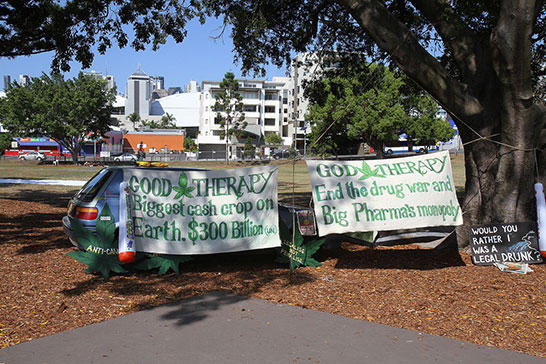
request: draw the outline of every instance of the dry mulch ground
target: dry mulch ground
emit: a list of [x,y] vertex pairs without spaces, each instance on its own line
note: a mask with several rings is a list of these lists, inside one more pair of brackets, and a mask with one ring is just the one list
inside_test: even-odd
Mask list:
[[411,246],[372,249],[346,243],[340,249],[315,255],[323,263],[321,268],[299,268],[292,275],[286,267],[274,262],[274,256],[222,255],[210,256],[181,265],[180,276],[171,273],[161,276],[148,272],[142,272],[113,276],[106,284],[101,277],[85,274],[83,265],[67,255],[73,248],[63,233],[60,221],[65,212],[64,202],[55,205],[0,199],[0,260],[0,348],[94,323],[143,309],[219,290],[375,322],[495,347],[546,357],[546,264],[532,265],[534,272],[526,275],[503,273],[494,267],[473,266],[469,254],[455,251],[434,251]]

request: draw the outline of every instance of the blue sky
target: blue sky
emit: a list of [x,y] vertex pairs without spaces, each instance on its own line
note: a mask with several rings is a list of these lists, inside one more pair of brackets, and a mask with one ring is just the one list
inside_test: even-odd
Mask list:
[[[221,80],[226,72],[233,72],[237,77],[241,77],[240,67],[234,64],[233,45],[228,31],[221,39],[211,39],[220,33],[221,20],[209,19],[203,27],[195,20],[189,23],[187,37],[182,43],[178,44],[170,40],[156,52],[149,50],[137,52],[128,46],[121,50],[115,46],[108,50],[105,55],[96,54],[93,65],[88,69],[103,73],[107,70],[109,75],[114,75],[118,91],[124,93],[128,77],[140,67],[146,74],[163,76],[165,80],[165,87],[184,86],[191,80],[196,80],[199,84],[204,80]],[[0,58],[0,76],[7,75],[11,76],[12,81],[18,80],[20,74],[27,74],[33,77],[39,77],[43,72],[49,73],[53,52],[31,56],[19,57],[12,59]],[[284,76],[287,69],[278,69],[271,65],[266,67],[267,73],[265,78],[270,80],[273,76]],[[73,78],[81,69],[81,64],[73,62],[71,71],[65,75]],[[0,91],[4,86],[2,82]]]

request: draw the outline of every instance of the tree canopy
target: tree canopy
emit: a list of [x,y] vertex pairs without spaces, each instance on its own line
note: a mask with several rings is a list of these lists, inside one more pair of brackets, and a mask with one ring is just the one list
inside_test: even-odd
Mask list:
[[11,144],[13,139],[10,133],[5,132],[1,132],[0,135],[0,156],[4,154],[6,149],[7,149],[11,148]]
[[[177,127],[174,121],[177,119],[171,114],[167,113],[158,121],[154,120],[142,120],[141,123],[142,126],[151,128],[152,129],[176,129]],[[138,117],[138,114],[133,114],[129,115],[129,117],[130,122],[131,121],[130,117],[133,115],[137,115]]]
[[409,141],[418,140],[428,144],[434,144],[440,140],[446,141],[453,136],[453,130],[448,123],[436,117],[438,106],[428,95],[417,88],[407,86],[412,83],[403,74],[391,71],[382,65],[364,63],[355,67],[327,71],[325,77],[312,83],[305,91],[310,100],[309,120],[315,123],[310,139],[310,144],[321,154],[337,154],[337,149],[347,145],[348,138],[354,143],[366,142],[382,157],[385,144],[397,140],[401,134],[405,133]]
[[266,143],[266,144],[271,145],[277,146],[283,144],[283,140],[281,136],[280,136],[276,133],[269,133],[265,135],[264,139]]
[[55,74],[49,76],[45,74],[38,78],[33,78],[30,84],[25,86],[14,84],[7,90],[5,98],[0,99],[0,123],[15,136],[46,136],[54,140],[71,152],[74,161],[77,162],[82,141],[86,138],[101,138],[110,128],[110,120],[115,98],[115,89],[108,89],[105,80],[81,73],[76,78],[65,80],[62,76]]

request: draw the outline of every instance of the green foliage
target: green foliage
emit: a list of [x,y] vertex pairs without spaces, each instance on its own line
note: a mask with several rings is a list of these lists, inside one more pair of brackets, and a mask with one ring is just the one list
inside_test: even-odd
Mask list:
[[185,150],[190,152],[194,152],[198,151],[199,147],[198,146],[192,138],[186,137],[185,137],[183,145]]
[[282,144],[283,144],[283,140],[281,136],[280,136],[276,133],[270,133],[266,135],[265,136],[265,142],[269,145],[278,146]]
[[69,218],[72,228],[77,240],[85,251],[77,251],[66,254],[88,266],[85,272],[90,273],[101,273],[105,282],[109,279],[111,272],[122,273],[128,272],[122,266],[123,263],[119,262],[117,246],[114,237],[115,227],[114,218],[111,213],[109,206],[107,203],[97,219],[96,230],[96,235],[88,230],[75,219]]
[[[157,121],[153,120],[149,121],[150,120],[143,120],[141,124],[150,128],[151,129],[176,129],[177,127],[175,123],[173,122],[176,120],[173,115],[166,113],[166,115],[162,116],[161,120]],[[132,114],[128,117],[131,117],[131,115],[135,115],[137,114]],[[141,119],[139,116],[137,121]]]
[[435,117],[439,107],[433,99],[401,73],[392,71],[380,65],[372,64],[329,72],[330,76],[311,84],[306,91],[310,98],[311,104],[309,118],[316,121],[317,125],[313,129],[311,136],[311,144],[315,146],[319,153],[335,152],[336,147],[347,144],[347,138],[355,143],[365,141],[381,156],[385,145],[398,139],[400,134],[406,133],[409,140],[414,140],[433,145],[438,141],[448,141],[453,135],[453,130],[447,122]]
[[447,141],[453,137],[454,131],[449,122],[436,117],[439,108],[436,102],[425,92],[403,74],[398,74],[404,83],[400,91],[405,95],[401,101],[408,118],[404,122],[400,131],[407,135],[408,140],[414,140],[417,144],[434,145],[440,141]]
[[[408,117],[401,105],[402,96],[399,92],[403,82],[398,78],[388,68],[373,64],[368,67],[364,66],[314,82],[306,92],[310,99],[309,119],[315,121],[316,125],[312,130],[310,138],[310,145],[314,145],[319,153],[331,152],[335,154],[340,145],[347,145],[347,138],[353,142],[365,141],[377,151],[383,151],[384,144],[397,139],[403,122]],[[363,83],[362,78],[367,78],[367,82]]]
[[227,138],[229,139],[233,135],[239,136],[244,129],[246,128],[247,124],[244,120],[242,97],[239,91],[239,84],[237,80],[235,80],[233,73],[227,71],[220,85],[221,90],[213,95],[216,99],[215,106],[215,110],[217,110],[217,118],[220,122],[220,127],[224,129],[220,135],[221,139]]
[[3,132],[1,133],[0,134],[0,155],[3,155],[6,149],[12,148],[11,147],[11,143],[13,139],[12,135],[9,133]]
[[[129,44],[136,50],[142,50],[150,44],[154,51],[170,37],[180,43],[186,36],[185,28],[187,21],[197,16],[204,22],[203,15],[197,13],[201,5],[193,1],[190,6],[184,2],[161,0],[99,0],[91,2],[38,0],[31,1],[1,2],[0,7],[1,20],[0,27],[0,57],[10,57],[55,51],[52,63],[53,69],[70,70],[70,61],[75,60],[81,63],[83,68],[89,68],[93,63],[95,49],[102,55],[109,48],[116,44],[121,48]],[[126,32],[135,34],[131,42]]]
[[253,145],[250,137],[247,137],[245,141],[244,148],[244,153],[246,157],[250,158],[254,158],[255,156],[255,146]]
[[0,100],[0,123],[14,135],[25,136],[46,136],[54,140],[70,151],[76,163],[83,138],[91,135],[100,139],[110,128],[110,117],[113,109],[112,105],[115,99],[115,90],[108,90],[104,80],[81,73],[76,78],[65,80],[62,76],[55,74],[48,76],[44,74],[39,78],[33,78],[31,83],[25,87],[15,84],[6,91],[6,97]]
[[132,113],[127,116],[127,120],[129,120],[133,125],[133,129],[136,129],[137,127],[137,123],[143,123],[139,114],[135,113]]
[[140,270],[149,270],[159,268],[158,275],[164,275],[170,268],[177,275],[179,275],[179,264],[192,260],[190,256],[174,255],[146,254],[145,254],[146,258],[139,262],[134,264],[133,267]]
[[227,71],[220,85],[221,90],[213,95],[216,100],[214,108],[217,112],[216,118],[219,122],[222,129],[220,136],[220,138],[226,140],[226,164],[228,164],[229,157],[228,152],[228,146],[232,137],[233,136],[240,137],[246,128],[248,123],[244,120],[245,116],[243,110],[242,96],[239,92],[239,84],[237,80],[235,80],[233,73]]

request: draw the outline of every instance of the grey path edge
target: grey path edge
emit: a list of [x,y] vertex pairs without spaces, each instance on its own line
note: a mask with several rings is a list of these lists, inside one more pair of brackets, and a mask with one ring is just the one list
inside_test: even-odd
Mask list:
[[282,304],[276,304],[258,299],[244,297],[222,292],[215,292],[121,317],[27,342],[0,350],[0,363],[11,364],[54,363],[182,363],[211,364],[311,363],[334,364],[371,363],[377,364],[388,363],[424,364],[429,363],[546,363],[546,359],[509,351],[388,326]]

